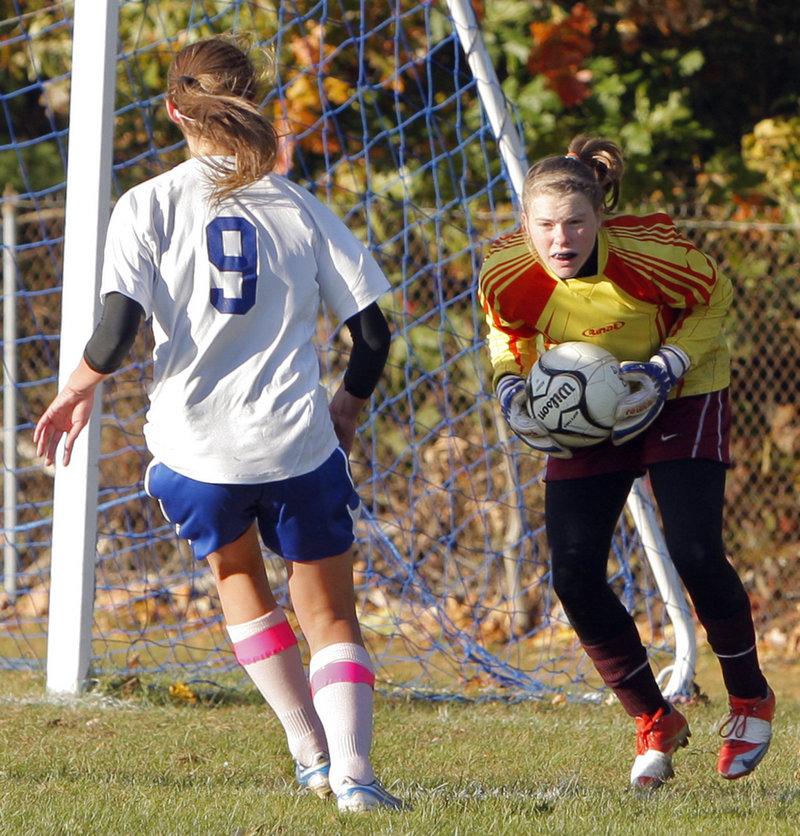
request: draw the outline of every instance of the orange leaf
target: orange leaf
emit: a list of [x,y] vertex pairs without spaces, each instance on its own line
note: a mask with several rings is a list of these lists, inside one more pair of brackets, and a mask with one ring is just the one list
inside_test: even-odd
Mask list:
[[534,42],[526,65],[533,75],[544,75],[548,84],[559,96],[566,106],[576,105],[590,94],[587,70],[581,70],[582,63],[592,52],[594,47],[591,37],[591,31],[596,23],[596,18],[583,3],[578,3],[571,10],[569,16],[560,22],[534,23],[529,27]]

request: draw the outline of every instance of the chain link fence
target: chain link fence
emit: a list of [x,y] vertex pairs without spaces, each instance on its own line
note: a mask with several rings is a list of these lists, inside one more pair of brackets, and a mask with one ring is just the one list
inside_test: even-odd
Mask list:
[[[685,235],[714,258],[734,283],[735,299],[728,324],[733,366],[732,400],[734,407],[733,464],[729,475],[725,535],[729,554],[746,581],[755,606],[757,624],[762,635],[779,623],[788,636],[797,617],[800,585],[795,582],[795,566],[800,555],[800,519],[797,508],[797,490],[800,479],[800,257],[797,226],[735,222],[682,217],[678,222]],[[4,508],[4,536],[7,555],[13,555],[17,573],[10,585],[8,558],[6,562],[6,593],[0,605],[0,622],[10,629],[0,632],[0,656],[10,668],[9,659],[43,659],[48,595],[52,477],[36,459],[31,440],[32,425],[55,391],[57,375],[63,209],[56,200],[49,206],[16,205],[16,236],[12,256],[18,283],[16,294],[4,293],[4,305],[15,305],[17,328],[13,354],[4,342],[4,393],[12,386],[16,397],[10,415],[7,399],[3,418],[4,480],[15,487],[16,506]],[[139,520],[126,519],[122,527],[144,539],[151,525],[164,526],[163,521],[151,519],[148,511],[125,508]],[[132,453],[131,473],[141,470],[141,451]],[[8,455],[9,445],[15,445],[15,457]],[[398,415],[401,424],[413,416]],[[139,429],[123,428],[138,437]],[[425,519],[413,523],[425,527]]]

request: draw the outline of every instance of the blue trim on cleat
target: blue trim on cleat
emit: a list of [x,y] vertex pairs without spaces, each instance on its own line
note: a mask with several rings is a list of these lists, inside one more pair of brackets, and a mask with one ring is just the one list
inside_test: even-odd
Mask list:
[[405,809],[407,805],[401,800],[392,795],[376,780],[369,784],[359,784],[349,778],[344,778],[341,789],[337,794],[337,803],[339,811],[346,812],[363,812],[380,808],[395,810]]
[[295,762],[295,777],[300,787],[308,789],[324,800],[332,794],[329,779],[330,760],[328,754],[323,751],[315,755],[310,766],[304,767],[299,762]]
[[769,686],[765,698],[745,699],[729,696],[730,713],[720,729],[720,735],[725,739],[719,753],[717,769],[721,776],[727,779],[736,779],[750,774],[762,760],[769,747],[772,734],[772,722],[775,711],[775,694]]

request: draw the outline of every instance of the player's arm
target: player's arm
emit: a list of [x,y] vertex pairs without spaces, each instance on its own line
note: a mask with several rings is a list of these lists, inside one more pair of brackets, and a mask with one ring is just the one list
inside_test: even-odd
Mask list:
[[691,271],[686,267],[682,280],[674,281],[669,291],[675,293],[675,284],[683,290],[673,301],[674,306],[682,311],[659,350],[646,362],[622,362],[620,375],[629,385],[631,392],[620,400],[615,424],[612,434],[613,443],[619,445],[635,437],[648,428],[659,415],[668,396],[692,366],[698,365],[709,351],[716,350],[732,300],[732,286],[727,277],[720,275],[713,261],[692,247],[686,259],[692,266]]
[[360,412],[376,387],[384,368],[390,347],[391,335],[388,324],[378,304],[375,302],[345,321],[353,343],[342,385],[335,394],[330,405],[330,413],[337,436],[344,450],[349,454],[351,449]]
[[130,350],[144,318],[144,311],[139,303],[119,292],[113,292],[106,295],[100,321],[85,348],[84,357],[89,367],[98,372],[109,375],[118,369]]
[[665,341],[665,345],[674,345],[686,354],[692,366],[699,365],[705,358],[707,353],[716,349],[729,312],[733,296],[732,286],[730,280],[717,274],[709,295],[700,302],[686,309],[673,325]]
[[75,441],[88,422],[92,411],[97,386],[119,367],[130,348],[143,318],[143,309],[138,303],[118,293],[111,293],[106,299],[101,320],[87,344],[83,357],[64,388],[47,408],[37,423],[34,432],[34,442],[39,456],[43,457],[47,466],[53,463],[57,446],[62,436],[66,435],[63,464],[68,466]]

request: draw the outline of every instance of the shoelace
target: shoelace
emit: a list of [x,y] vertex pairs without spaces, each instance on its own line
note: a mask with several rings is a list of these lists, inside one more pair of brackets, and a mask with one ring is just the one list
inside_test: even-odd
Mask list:
[[719,735],[724,738],[734,737],[741,739],[746,731],[747,721],[749,717],[754,715],[757,703],[751,704],[740,704],[736,706],[731,706],[731,712],[722,725],[719,731]]
[[664,713],[663,709],[659,709],[654,715],[642,715],[642,717],[637,725],[637,735],[636,746],[638,755],[644,754],[648,749],[648,737],[653,730],[658,720],[660,720]]

